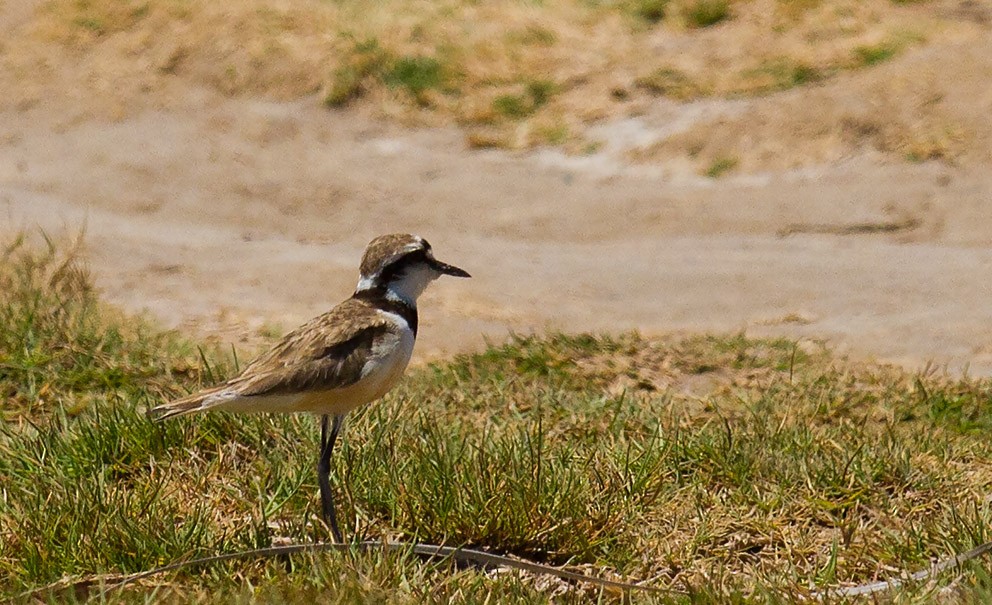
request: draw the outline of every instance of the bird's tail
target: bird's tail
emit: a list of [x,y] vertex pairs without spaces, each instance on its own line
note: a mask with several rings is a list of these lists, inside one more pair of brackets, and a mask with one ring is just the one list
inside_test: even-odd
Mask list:
[[191,414],[209,409],[221,402],[226,401],[231,398],[230,387],[226,385],[223,385],[198,392],[183,398],[148,409],[146,413],[148,417],[154,421],[163,421],[170,418]]

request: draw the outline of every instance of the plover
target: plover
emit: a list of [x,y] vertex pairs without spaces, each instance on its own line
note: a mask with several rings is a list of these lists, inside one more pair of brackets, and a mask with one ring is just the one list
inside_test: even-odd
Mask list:
[[158,420],[204,411],[314,413],[321,417],[320,455],[317,467],[323,515],[337,541],[344,541],[337,522],[329,475],[331,454],[346,414],[353,409],[380,398],[396,384],[408,365],[414,346],[418,324],[416,300],[430,283],[441,275],[471,277],[466,271],[435,259],[429,242],[420,237],[407,234],[391,234],[378,237],[367,246],[360,265],[360,278],[354,294],[328,312],[315,318],[289,333],[273,348],[250,363],[241,374],[219,385],[148,410],[149,417]]

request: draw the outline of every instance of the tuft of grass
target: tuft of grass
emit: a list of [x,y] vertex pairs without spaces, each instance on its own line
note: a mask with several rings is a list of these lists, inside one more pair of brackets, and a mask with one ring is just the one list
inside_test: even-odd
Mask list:
[[371,38],[354,46],[348,58],[334,71],[324,97],[324,104],[330,107],[343,106],[361,97],[369,89],[381,83],[391,88],[404,90],[421,105],[429,104],[425,95],[428,91],[442,89],[446,83],[445,69],[437,58],[417,55],[395,57],[380,45],[377,39]]
[[546,80],[534,80],[527,83],[523,94],[506,94],[496,97],[492,102],[493,109],[497,114],[510,119],[520,119],[530,116],[548,103],[557,90],[556,86],[553,82]]
[[821,6],[823,0],[777,0],[777,9],[786,16],[795,20],[800,18],[808,12]]
[[436,58],[427,56],[404,56],[394,62],[390,69],[383,74],[383,80],[388,86],[404,88],[411,93],[414,97],[418,97],[428,90],[440,88],[443,83],[443,72],[441,63]]
[[967,137],[965,130],[959,126],[951,124],[942,124],[927,128],[918,127],[908,130],[909,134],[902,137],[892,146],[903,151],[905,157],[908,161],[919,162],[934,160],[948,160],[953,161],[960,152]]
[[892,33],[885,39],[879,42],[855,47],[852,51],[852,63],[855,68],[872,66],[892,59],[910,45],[919,43],[926,40],[922,33],[910,30],[900,30]]
[[471,149],[509,149],[513,147],[513,144],[508,133],[502,130],[490,128],[477,128],[469,131],[466,135],[466,142]]
[[554,31],[542,26],[533,24],[528,26],[521,31],[516,31],[508,34],[509,41],[526,45],[530,45],[542,47],[550,47],[558,42],[558,38]]
[[[521,336],[412,371],[394,392],[351,417],[332,470],[343,524],[354,539],[405,539],[470,545],[559,564],[581,564],[586,573],[648,579],[655,585],[690,591],[692,603],[782,603],[809,599],[811,586],[874,580],[897,569],[916,569],[992,537],[992,509],[986,496],[992,487],[991,382],[846,362],[814,344],[748,338],[742,334],[649,339],[631,335],[556,334]],[[305,416],[207,414],[158,425],[143,418],[146,406],[229,374],[232,363],[217,350],[204,350],[100,304],[79,261],[49,244],[33,250],[16,241],[0,259],[0,311],[9,330],[0,332],[0,387],[5,395],[0,423],[0,599],[70,576],[137,571],[189,557],[328,537],[317,516],[316,422]],[[351,552],[220,563],[147,580],[109,595],[110,601],[229,602],[261,601],[520,602],[610,600],[612,595],[520,574],[425,563],[406,553]],[[992,594],[990,577],[977,562],[956,570],[955,593],[963,603],[980,601]],[[933,599],[932,586],[908,585],[891,596],[896,602],[921,603]],[[84,587],[74,594],[42,593],[42,601],[102,599]],[[640,602],[684,602],[679,596],[632,596]]]
[[134,28],[143,19],[149,14],[150,8],[147,2],[130,0],[125,0],[107,5],[85,1],[76,2],[74,14],[71,19],[73,25],[96,37],[100,37]]
[[662,95],[681,100],[687,100],[702,95],[702,90],[684,72],[668,67],[661,67],[646,75],[636,79],[637,86],[655,95]]
[[786,90],[819,82],[827,78],[829,73],[803,62],[792,60],[786,57],[780,57],[766,62],[759,67],[742,74],[749,82],[746,91],[753,93],[765,93]]
[[334,70],[324,96],[324,104],[329,107],[341,107],[361,97],[374,80],[380,78],[390,62],[390,55],[380,45],[377,39],[371,38],[363,42],[355,44],[350,54],[343,63]]
[[525,117],[531,114],[533,110],[531,106],[524,95],[506,94],[496,97],[493,101],[493,109],[500,115],[513,119],[517,119]]
[[713,160],[713,161],[707,168],[704,173],[708,178],[720,178],[720,177],[736,168],[739,162],[737,158],[731,157],[720,157]]
[[106,27],[104,23],[101,19],[94,17],[79,17],[74,20],[74,24],[80,27],[99,35],[106,33]]
[[38,420],[60,414],[74,416],[94,404],[124,397],[161,396],[177,393],[175,382],[199,378],[201,372],[188,362],[195,350],[181,344],[171,334],[150,330],[141,319],[126,318],[99,304],[86,268],[77,259],[76,248],[60,249],[46,238],[41,245],[27,245],[27,237],[21,236],[10,242],[0,254],[0,355],[0,392],[4,403],[2,413],[5,418]]
[[537,132],[539,137],[546,143],[552,145],[561,145],[568,141],[570,136],[570,131],[567,125],[556,121],[555,123],[539,126]]
[[528,95],[532,104],[535,109],[542,107],[550,100],[557,90],[557,86],[554,82],[547,80],[539,79],[528,82],[526,87]]
[[669,0],[630,0],[626,6],[626,10],[637,19],[645,23],[653,25],[659,23],[665,18]]
[[683,16],[688,26],[692,28],[704,28],[712,26],[726,20],[731,16],[729,0],[693,0],[683,8]]
[[901,49],[901,46],[891,41],[885,41],[872,45],[865,45],[856,47],[853,52],[856,65],[864,67],[875,65],[891,59],[896,56]]
[[817,82],[825,78],[822,71],[805,63],[795,62],[787,66],[780,81],[785,88],[804,85]]

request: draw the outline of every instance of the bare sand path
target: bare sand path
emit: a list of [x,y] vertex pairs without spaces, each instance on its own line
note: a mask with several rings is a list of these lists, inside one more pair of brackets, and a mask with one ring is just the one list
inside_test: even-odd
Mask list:
[[883,165],[868,155],[820,169],[712,180],[688,173],[660,175],[624,163],[625,139],[666,125],[666,114],[602,126],[607,145],[591,157],[569,158],[550,151],[523,154],[469,151],[455,130],[404,130],[325,110],[309,99],[290,104],[234,99],[191,88],[180,92],[181,103],[167,103],[112,121],[76,113],[55,101],[0,112],[0,229],[86,230],[87,255],[106,298],[131,310],[147,310],[164,323],[234,341],[256,341],[259,328],[278,332],[326,309],[350,293],[363,244],[378,232],[415,231],[432,240],[439,255],[471,270],[475,280],[440,282],[424,299],[421,358],[479,346],[483,337],[552,327],[566,330],[733,331],[817,338],[850,355],[920,366],[931,360],[957,370],[992,374],[992,190],[987,173],[932,164]]

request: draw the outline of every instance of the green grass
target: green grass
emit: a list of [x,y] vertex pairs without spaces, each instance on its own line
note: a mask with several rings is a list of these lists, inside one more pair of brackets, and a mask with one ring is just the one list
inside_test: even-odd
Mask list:
[[663,20],[666,14],[667,6],[670,0],[630,0],[627,4],[626,9],[636,18],[643,21],[648,24],[656,24]]
[[443,75],[441,63],[435,58],[424,56],[409,56],[399,58],[392,66],[390,70],[384,74],[384,81],[388,86],[404,88],[415,96],[419,95],[428,90],[440,88],[443,82]]
[[739,162],[737,158],[729,157],[719,157],[713,161],[705,171],[704,175],[710,178],[719,178],[735,169]]
[[558,123],[547,124],[537,127],[537,135],[546,143],[552,145],[560,145],[569,140],[570,134],[569,128],[566,124]]
[[668,67],[661,67],[635,80],[636,85],[654,95],[662,95],[681,100],[687,100],[700,95],[700,89],[686,74],[676,69]]
[[712,26],[730,18],[731,14],[730,9],[729,0],[695,0],[684,8],[684,17],[689,27],[696,28],[703,28]]
[[744,90],[752,94],[766,94],[770,92],[785,90],[822,81],[830,77],[831,72],[818,69],[802,62],[792,60],[785,57],[781,57],[768,61],[758,68],[747,70],[742,76],[750,82]]
[[509,94],[497,96],[493,101],[493,108],[496,113],[509,118],[518,119],[523,118],[531,114],[533,110],[531,106],[523,95]]
[[545,80],[534,80],[527,83],[523,94],[506,94],[496,97],[493,101],[493,110],[498,114],[504,117],[514,119],[520,119],[528,117],[547,104],[556,91],[556,86],[553,82]]
[[359,98],[370,88],[381,82],[391,88],[406,91],[410,97],[422,104],[427,102],[424,94],[428,91],[442,89],[446,82],[446,74],[440,61],[434,57],[424,56],[404,56],[396,58],[381,46],[374,37],[354,45],[347,59],[334,70],[324,97],[324,104],[330,107],[344,106]]
[[362,96],[374,80],[381,79],[383,73],[387,68],[391,60],[390,54],[381,47],[376,39],[372,38],[363,42],[355,44],[349,56],[334,71],[330,79],[328,88],[324,95],[324,104],[330,107],[338,107],[346,105]]
[[900,45],[894,43],[890,41],[884,41],[877,44],[860,46],[854,49],[854,56],[856,64],[863,66],[871,66],[888,60],[896,56],[901,49]]
[[[990,538],[992,470],[989,381],[914,374],[834,359],[823,348],[781,340],[755,340],[739,335],[648,340],[636,335],[555,335],[523,337],[412,371],[399,389],[351,418],[334,462],[340,517],[349,537],[403,539],[471,545],[616,577],[650,578],[654,585],[690,592],[688,597],[633,595],[634,602],[794,602],[814,586],[867,581],[896,568],[916,568]],[[69,576],[136,571],[190,557],[270,545],[283,538],[301,543],[329,537],[316,516],[316,422],[307,416],[237,416],[218,413],[156,425],[144,419],[144,408],[234,371],[229,354],[207,348],[202,356],[190,342],[107,308],[96,299],[84,270],[56,249],[9,249],[0,262],[0,390],[4,395],[0,442],[0,599]],[[615,601],[618,596],[515,573],[496,573],[423,561],[404,553],[352,553],[223,563],[154,578],[109,595],[110,601],[225,602],[546,602]],[[989,599],[992,584],[980,564],[969,564],[949,596],[961,602]],[[899,603],[930,602],[934,586],[910,586],[896,594]],[[48,600],[74,600],[72,594],[50,594]]]

